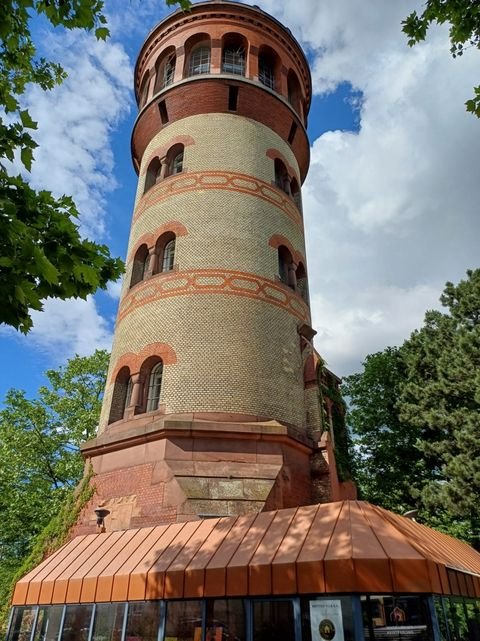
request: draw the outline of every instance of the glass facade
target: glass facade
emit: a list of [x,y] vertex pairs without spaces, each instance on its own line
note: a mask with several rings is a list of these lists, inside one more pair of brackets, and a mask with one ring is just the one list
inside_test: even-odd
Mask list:
[[329,595],[283,598],[251,598],[162,601],[141,601],[126,603],[112,603],[14,607],[6,641],[356,641],[480,641],[480,599],[418,595],[385,595]]

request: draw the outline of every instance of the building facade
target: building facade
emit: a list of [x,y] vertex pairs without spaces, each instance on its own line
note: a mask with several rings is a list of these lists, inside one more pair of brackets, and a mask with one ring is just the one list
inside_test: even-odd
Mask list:
[[194,4],[190,13],[175,12],[153,29],[141,49],[134,74],[139,110],[132,137],[132,156],[139,178],[117,325],[98,437],[83,446],[87,470],[93,469],[94,497],[84,508],[68,542],[16,583],[7,641],[436,641],[480,640],[480,555],[464,543],[355,498],[355,487],[347,479],[348,445],[338,378],[324,366],[313,348],[300,187],[308,171],[309,145],[305,129],[311,95],[309,68],[303,53],[290,31],[260,9],[232,1],[213,0]]
[[[306,125],[311,96],[310,68],[301,49],[289,30],[258,8],[234,2],[209,1],[195,4],[189,13],[176,12],[159,24],[148,36],[140,52],[134,74],[139,111],[132,135],[132,158],[139,177],[119,311],[98,438],[84,446],[83,453],[95,472],[96,501],[110,511],[110,525],[115,529],[212,516],[236,515],[352,496],[352,486],[338,483],[332,451],[322,433],[322,413],[311,322],[300,187],[308,171],[309,149]],[[89,532],[93,511],[89,509],[75,532]]]

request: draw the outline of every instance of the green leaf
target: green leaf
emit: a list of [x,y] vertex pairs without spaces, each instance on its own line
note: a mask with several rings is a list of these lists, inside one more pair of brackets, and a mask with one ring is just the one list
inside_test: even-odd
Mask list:
[[21,155],[20,153],[22,163],[28,171],[31,171],[31,167],[33,159],[33,154],[32,149],[28,147],[25,147],[21,149]]
[[37,129],[38,122],[32,120],[28,111],[29,110],[24,110],[19,112],[22,124],[24,127],[32,129]]
[[109,29],[104,27],[100,27],[95,30],[95,37],[100,40],[104,40],[104,41],[109,37],[110,33]]

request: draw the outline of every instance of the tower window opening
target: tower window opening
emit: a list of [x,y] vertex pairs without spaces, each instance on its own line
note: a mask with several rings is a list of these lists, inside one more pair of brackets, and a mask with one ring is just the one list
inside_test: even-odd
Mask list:
[[163,371],[163,364],[160,360],[152,369],[150,373],[148,384],[147,398],[146,411],[153,411],[158,409],[159,405]]
[[150,77],[149,72],[147,71],[142,81],[139,94],[139,107],[142,108],[145,104],[147,101],[149,87],[149,83]]
[[290,195],[290,183],[288,173],[286,168],[283,162],[279,159],[275,159],[274,163],[275,181],[275,185],[280,189],[289,195]]
[[151,188],[160,180],[161,172],[161,164],[160,159],[157,157],[152,160],[148,166],[145,179],[144,190],[144,194]]
[[124,415],[126,410],[129,406],[131,401],[133,388],[133,380],[131,376],[128,378],[125,397],[125,399],[123,411],[123,415]]
[[231,111],[236,111],[237,109],[239,88],[235,86],[230,86],[229,88],[228,109]]
[[147,245],[143,243],[138,249],[135,255],[132,268],[132,274],[131,278],[130,287],[132,287],[143,280],[144,280],[148,269],[149,259],[149,253]]
[[188,75],[191,76],[210,73],[210,47],[201,43],[193,49],[190,55],[189,71]]
[[159,58],[155,66],[156,75],[154,93],[157,93],[166,87],[172,84],[174,80],[176,61],[176,55],[173,47],[169,47]]
[[162,272],[172,271],[174,265],[175,243],[175,239],[172,239],[166,244],[163,250],[162,268]]
[[302,209],[301,192],[297,181],[296,178],[292,178],[290,185],[292,199],[293,199],[300,213],[301,215],[302,213]]
[[182,172],[183,166],[183,149],[182,151],[176,154],[172,160],[171,167],[171,175],[174,175]]
[[176,58],[175,54],[171,54],[165,62],[163,69],[162,79],[163,85],[162,83],[162,88],[166,87],[172,84],[174,79],[175,70],[176,62]]
[[176,236],[171,232],[167,232],[158,239],[155,250],[157,267],[154,273],[160,273],[172,271],[174,267],[175,259]]
[[297,291],[304,301],[308,303],[308,289],[306,272],[303,263],[300,262],[296,270],[296,287]]
[[222,72],[245,76],[245,50],[243,46],[228,46],[223,49],[222,58]]
[[178,144],[170,148],[168,152],[166,157],[167,169],[167,175],[169,176],[178,174],[183,171],[184,153],[184,145]]
[[296,75],[291,69],[288,73],[287,78],[288,101],[296,112],[300,114],[301,96],[300,84]]
[[116,377],[114,384],[108,422],[109,424],[115,422],[124,418],[126,410],[129,406],[131,401],[133,385],[132,378],[128,367],[122,367]]
[[271,61],[266,54],[261,54],[259,57],[259,81],[265,86],[273,90],[275,89],[274,69]]
[[291,144],[293,143],[297,129],[297,124],[293,121],[289,132],[288,139],[288,143]]
[[169,117],[168,119],[168,114],[166,106],[165,100],[163,100],[159,102],[159,108],[160,116],[162,124],[164,124],[168,123]]
[[279,278],[282,283],[294,289],[295,289],[295,283],[293,265],[293,261],[292,256],[288,248],[283,245],[278,247],[278,264]]

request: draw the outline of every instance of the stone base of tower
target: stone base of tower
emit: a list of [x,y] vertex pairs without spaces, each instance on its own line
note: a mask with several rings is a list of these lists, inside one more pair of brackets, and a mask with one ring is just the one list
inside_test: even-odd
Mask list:
[[[315,500],[326,501],[338,499],[335,482],[331,478],[331,461],[314,442],[291,428],[276,422],[215,422],[204,420],[191,420],[173,416],[153,419],[146,425],[140,418],[117,425],[83,446],[82,451],[87,463],[93,466],[95,495],[85,508],[73,531],[74,535],[92,532],[95,527],[94,509],[99,506],[109,509],[107,524],[109,531],[217,516],[236,515],[309,504]],[[320,494],[314,490],[320,484],[324,489]],[[320,467],[315,462],[319,455],[323,461]],[[315,472],[315,484],[312,478],[312,461]]]

